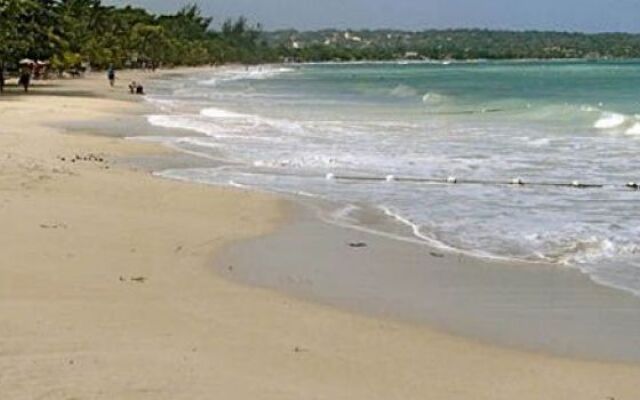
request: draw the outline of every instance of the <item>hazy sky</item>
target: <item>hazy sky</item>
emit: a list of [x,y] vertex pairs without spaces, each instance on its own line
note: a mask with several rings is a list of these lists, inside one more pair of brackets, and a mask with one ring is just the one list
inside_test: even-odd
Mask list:
[[[266,29],[285,28],[312,29],[332,27],[341,28],[376,28],[385,27],[415,29],[462,27],[587,31],[621,31],[640,32],[640,0],[201,0],[196,2],[201,5],[205,12],[215,17],[217,21],[229,17],[245,15],[254,22],[261,22]],[[177,0],[105,0],[106,3],[139,5],[161,12],[173,11],[189,1]]]

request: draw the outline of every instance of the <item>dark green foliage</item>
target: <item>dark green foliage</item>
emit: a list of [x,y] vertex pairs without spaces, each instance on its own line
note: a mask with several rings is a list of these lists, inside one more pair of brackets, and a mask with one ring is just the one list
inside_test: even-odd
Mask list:
[[173,15],[155,15],[141,8],[104,6],[99,0],[0,0],[0,69],[6,67],[15,69],[19,60],[23,58],[50,60],[53,68],[59,72],[78,70],[89,65],[94,68],[146,67],[231,63],[279,62],[283,60],[306,61],[392,60],[405,58],[454,59],[640,58],[640,35],[616,33],[606,34],[589,34],[555,32],[522,32],[475,30],[453,30],[414,32],[387,30],[297,32],[293,30],[263,33],[259,25],[253,26],[243,18],[224,22],[219,31],[211,29],[213,18],[205,17],[196,5],[185,6]]
[[244,18],[225,22],[221,33],[211,30],[212,19],[203,15],[196,5],[186,6],[173,15],[154,15],[141,8],[103,6],[100,0],[0,0],[0,63],[14,68],[19,60],[23,58],[50,60],[53,68],[59,71],[76,70],[88,65],[95,68],[118,67],[146,67],[213,64],[233,62],[253,63],[262,61],[261,54],[269,54],[259,41],[260,35],[259,28],[249,25]]

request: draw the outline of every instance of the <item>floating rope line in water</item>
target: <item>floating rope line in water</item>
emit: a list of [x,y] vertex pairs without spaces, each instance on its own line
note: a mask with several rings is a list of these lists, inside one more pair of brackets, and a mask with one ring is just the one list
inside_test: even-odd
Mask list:
[[365,182],[386,182],[390,183],[394,182],[438,184],[451,185],[483,185],[514,186],[523,187],[527,186],[536,187],[561,187],[579,189],[599,189],[609,187],[615,188],[617,187],[636,191],[640,191],[640,183],[630,182],[624,185],[606,184],[597,184],[583,183],[579,181],[574,181],[569,183],[557,182],[527,182],[520,178],[515,178],[509,181],[469,179],[467,180],[454,177],[449,177],[445,179],[439,178],[398,177],[391,175],[384,177],[348,175],[336,175],[331,173],[326,175],[326,180]]

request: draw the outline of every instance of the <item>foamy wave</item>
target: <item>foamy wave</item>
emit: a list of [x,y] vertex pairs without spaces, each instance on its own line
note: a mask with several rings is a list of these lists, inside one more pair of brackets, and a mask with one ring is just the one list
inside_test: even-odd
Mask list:
[[407,226],[412,230],[414,236],[434,248],[475,257],[495,260],[510,261],[518,260],[517,258],[508,257],[491,254],[480,250],[465,250],[451,246],[446,243],[431,237],[423,233],[420,226],[402,215],[385,206],[380,206],[380,208],[386,215]]
[[331,215],[333,219],[345,221],[351,223],[357,223],[357,220],[351,216],[355,212],[361,209],[361,207],[351,204],[347,204],[347,205],[334,211]]
[[298,122],[282,119],[265,118],[257,115],[242,114],[218,108],[208,108],[201,110],[200,115],[215,120],[220,120],[224,122],[239,124],[247,124],[246,128],[252,130],[259,126],[268,126],[276,129],[282,132],[290,134],[304,134],[306,129]]
[[[409,227],[415,236],[433,247],[452,252],[481,258],[505,261],[519,261],[533,263],[553,263],[577,268],[587,275],[595,282],[640,295],[638,288],[630,287],[625,283],[625,279],[636,276],[639,267],[637,262],[631,262],[640,252],[640,246],[631,240],[618,238],[605,238],[595,235],[578,237],[568,240],[564,234],[559,238],[556,234],[546,235],[535,235],[529,239],[547,247],[547,251],[537,252],[528,256],[523,254],[517,255],[500,255],[494,252],[489,253],[478,248],[470,249],[457,248],[424,233],[420,225],[416,223],[387,207],[379,207],[386,215]],[[602,268],[602,265],[613,260],[627,260],[616,266],[608,265]],[[558,248],[558,243],[563,243]]]
[[233,135],[234,129],[231,127],[214,123],[210,121],[204,121],[198,120],[198,117],[193,115],[151,115],[146,118],[151,125],[163,128],[186,130],[194,132],[211,137],[223,139],[224,138],[246,138],[241,134]]
[[418,95],[418,94],[417,90],[411,87],[406,85],[400,84],[394,88],[390,91],[390,95],[403,98],[406,97],[413,97]]
[[625,133],[628,135],[640,135],[640,122],[636,122],[633,126],[628,129],[627,129]]
[[249,189],[253,188],[251,186],[235,182],[234,180],[229,180],[228,182],[229,186],[240,189]]
[[245,80],[259,80],[272,78],[285,73],[295,72],[295,69],[284,67],[266,67],[263,66],[259,67],[255,67],[244,69],[237,68],[235,69],[231,69],[219,72],[215,76],[210,79],[201,81],[200,84],[208,86],[214,86],[222,82]]
[[595,112],[599,112],[600,110],[596,107],[590,106],[592,105],[583,105],[580,107],[580,111],[590,113]]
[[335,157],[323,155],[310,154],[308,155],[302,155],[298,157],[289,159],[265,160],[257,160],[253,162],[254,167],[273,168],[294,168],[317,167],[324,167],[326,168],[335,167],[338,161]]
[[147,117],[147,120],[151,125],[164,128],[175,129],[184,129],[196,131],[202,133],[207,134],[208,130],[203,126],[199,125],[185,116],[165,115],[151,115]]
[[547,262],[571,266],[576,266],[582,269],[596,272],[602,263],[609,260],[623,260],[640,253],[640,246],[634,240],[627,237],[605,232],[594,233],[592,228],[574,226],[573,228],[560,231],[541,233],[531,235],[525,238],[538,249],[537,256]]
[[627,122],[627,118],[625,115],[616,113],[604,113],[599,120],[594,123],[594,128],[599,129],[611,129],[619,127],[623,125]]
[[433,92],[428,92],[424,94],[422,98],[422,102],[427,105],[438,105],[442,103],[446,100],[446,97],[440,94]]
[[540,138],[538,139],[528,139],[528,145],[534,147],[543,147],[548,146],[551,144],[551,140],[548,138]]
[[202,147],[206,148],[219,149],[224,147],[224,145],[207,140],[203,140],[196,138],[180,138],[175,141],[176,144],[190,145],[193,146]]
[[250,116],[217,108],[216,108],[208,108],[201,110],[200,115],[210,118],[219,119],[224,118],[229,119],[229,118],[233,119],[246,118]]
[[163,99],[151,96],[145,96],[145,101],[157,107],[164,112],[169,112],[175,109],[178,101],[171,99]]
[[414,235],[415,236],[426,242],[430,245],[437,248],[441,248],[446,250],[453,251],[457,250],[446,244],[442,242],[436,240],[428,236],[423,234],[420,229],[420,226],[396,212],[385,206],[381,206],[380,208],[386,215],[411,228]]

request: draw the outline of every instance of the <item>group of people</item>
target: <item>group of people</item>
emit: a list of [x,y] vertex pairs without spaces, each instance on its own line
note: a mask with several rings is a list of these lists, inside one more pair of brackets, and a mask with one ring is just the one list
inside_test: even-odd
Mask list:
[[[129,83],[128,87],[131,94],[145,95],[143,84],[139,83],[134,80]],[[116,76],[115,69],[111,65],[107,72],[107,76],[111,87],[115,87]]]
[[135,81],[131,81],[129,85],[128,85],[130,93],[133,94],[144,95],[144,89],[143,85]]
[[[28,92],[34,72],[33,65],[27,64],[26,63],[21,65],[20,72],[18,79],[18,85],[23,87],[24,91]],[[145,95],[143,84],[135,81],[131,81],[128,86],[130,93],[132,94]],[[116,73],[114,68],[110,66],[107,72],[107,76],[111,87],[115,87]],[[4,91],[5,82],[4,69],[0,67],[0,93]]]

